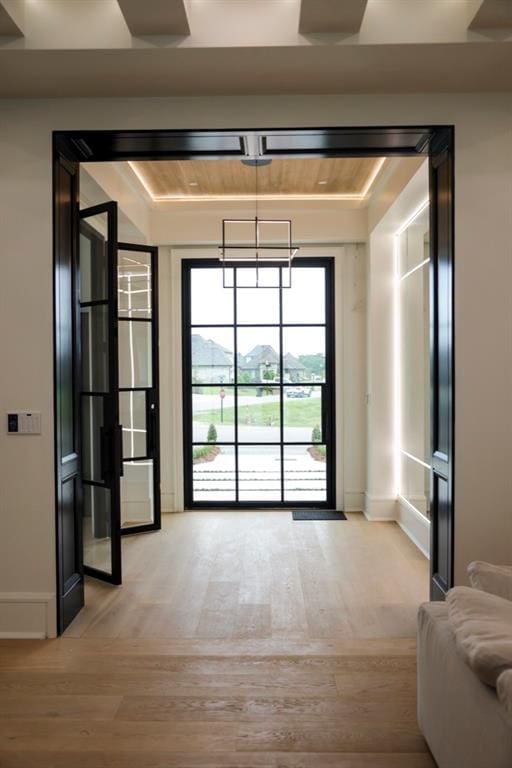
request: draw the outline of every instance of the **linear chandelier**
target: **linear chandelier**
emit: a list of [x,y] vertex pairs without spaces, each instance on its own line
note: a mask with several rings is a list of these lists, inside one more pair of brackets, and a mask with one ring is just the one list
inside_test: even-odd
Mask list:
[[[236,287],[257,288],[280,287],[287,288],[291,287],[291,269],[293,260],[299,249],[292,243],[292,223],[290,219],[277,219],[259,218],[258,213],[258,165],[269,165],[271,160],[257,158],[241,161],[245,164],[255,168],[255,214],[254,218],[222,219],[222,243],[219,247],[219,258],[223,268],[223,287],[232,287],[228,278],[227,269],[237,262],[254,268],[254,281],[244,280],[244,284]],[[282,276],[278,285],[268,285],[267,281],[260,281],[260,267],[266,265],[278,266]],[[229,275],[234,272],[230,268]],[[286,280],[284,279],[285,271],[286,267]]]

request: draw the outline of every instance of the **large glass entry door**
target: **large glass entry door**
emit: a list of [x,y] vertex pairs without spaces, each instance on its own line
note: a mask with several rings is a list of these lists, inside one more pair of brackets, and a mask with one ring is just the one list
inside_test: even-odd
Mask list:
[[195,260],[185,261],[183,269],[184,365],[185,506],[259,507],[298,506],[333,507],[335,498],[334,478],[333,317],[333,264],[331,259],[294,259],[291,288],[286,288],[289,270],[270,265],[259,268],[259,287],[254,289],[254,268],[240,264],[223,272],[218,261]]

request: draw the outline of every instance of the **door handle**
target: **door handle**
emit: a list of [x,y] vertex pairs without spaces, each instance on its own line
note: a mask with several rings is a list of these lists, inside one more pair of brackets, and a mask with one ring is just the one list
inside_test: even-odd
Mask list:
[[119,470],[119,475],[121,478],[124,474],[123,451],[123,428],[121,424],[117,424],[115,428],[115,465],[117,465]]
[[154,400],[154,393],[148,390],[146,393],[146,413],[147,435],[147,458],[155,458],[156,450],[156,404]]
[[113,473],[113,438],[112,431],[101,426],[100,431],[100,474],[103,482],[109,482]]
[[124,474],[122,444],[122,425],[117,425],[110,429],[100,428],[100,454],[101,476],[102,481],[108,483],[112,478],[117,467],[118,468],[120,477]]

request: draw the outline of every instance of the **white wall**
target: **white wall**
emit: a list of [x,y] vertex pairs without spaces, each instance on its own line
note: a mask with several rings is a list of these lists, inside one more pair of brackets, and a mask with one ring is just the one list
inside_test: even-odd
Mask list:
[[369,519],[396,520],[426,555],[429,551],[429,525],[427,520],[404,502],[398,505],[399,483],[399,467],[397,463],[399,416],[398,376],[400,363],[398,318],[396,305],[398,300],[395,262],[396,234],[429,197],[428,162],[424,162],[408,181],[401,173],[403,187],[400,191],[395,187],[396,198],[370,232],[368,251],[368,328],[367,341],[368,369],[368,407],[367,416],[368,438],[368,483],[366,496],[365,513]]
[[[365,241],[367,234],[367,209],[348,201],[335,202],[323,201],[289,201],[277,202],[268,201],[258,203],[259,217],[289,218],[293,219],[293,239],[299,243],[332,243]],[[218,245],[220,240],[220,222],[222,218],[254,217],[254,203],[244,203],[209,202],[200,204],[196,203],[179,202],[177,203],[156,203],[151,212],[151,234],[152,242],[157,245],[174,244],[211,244]]]
[[7,100],[0,102],[0,207],[2,239],[2,272],[0,311],[0,341],[2,360],[0,409],[38,409],[43,413],[43,434],[36,437],[7,437],[4,427],[0,435],[1,496],[0,583],[0,631],[13,633],[53,631],[53,618],[47,615],[48,627],[38,620],[40,610],[24,609],[27,592],[44,605],[55,591],[53,436],[51,129],[180,128],[228,128],[265,123],[269,126],[349,125],[454,124],[456,140],[455,295],[456,342],[455,571],[457,583],[464,582],[467,561],[477,558],[506,562],[512,561],[512,516],[509,511],[512,495],[511,451],[512,417],[512,303],[509,296],[512,277],[511,241],[512,159],[512,98],[509,94],[369,95],[351,96],[239,97],[155,99]]

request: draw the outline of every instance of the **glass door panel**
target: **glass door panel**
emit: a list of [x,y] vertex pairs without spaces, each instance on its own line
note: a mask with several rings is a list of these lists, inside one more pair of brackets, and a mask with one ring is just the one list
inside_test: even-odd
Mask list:
[[295,259],[292,274],[292,289],[288,289],[281,270],[271,265],[258,267],[258,284],[263,287],[254,289],[254,268],[236,265],[230,269],[228,282],[217,262],[204,260],[185,261],[183,272],[184,342],[185,502],[187,506],[333,506],[335,495],[331,458],[334,454],[330,447],[334,439],[333,362],[332,259]]
[[119,424],[117,350],[117,207],[114,202],[80,211],[79,259],[80,281],[81,345],[81,436],[82,443],[83,529],[84,570],[88,575],[116,584],[121,584],[120,509],[121,435]]
[[154,530],[161,528],[158,387],[157,270],[157,248],[119,242],[118,276],[117,285],[119,301],[119,405],[122,427],[122,453],[123,475],[121,483],[121,533],[129,533]]
[[322,387],[305,384],[288,385],[283,388],[283,414],[284,424],[283,435],[285,443],[323,443],[323,408]]

